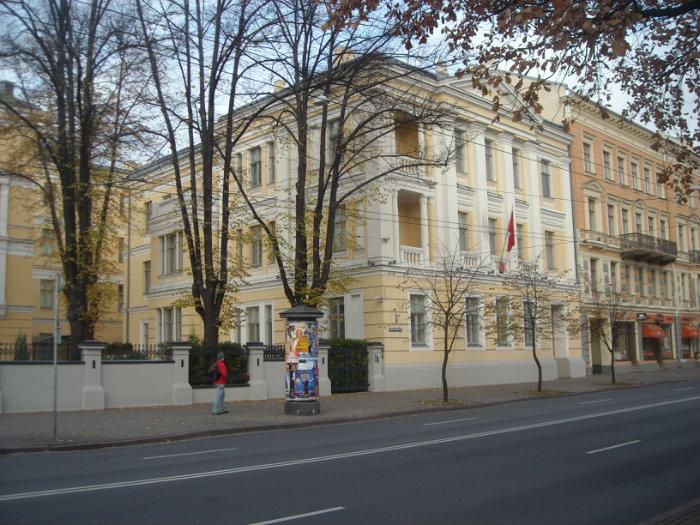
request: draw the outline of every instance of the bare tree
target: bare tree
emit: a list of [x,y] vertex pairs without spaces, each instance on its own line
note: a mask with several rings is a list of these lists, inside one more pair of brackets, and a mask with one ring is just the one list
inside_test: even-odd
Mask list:
[[261,15],[267,5],[266,0],[218,0],[214,2],[199,0],[155,4],[136,0],[138,19],[152,74],[155,104],[162,118],[161,134],[170,150],[170,157],[192,274],[192,297],[195,309],[203,321],[205,345],[216,345],[222,321],[221,312],[233,275],[229,259],[231,200],[231,176],[234,170],[234,147],[251,121],[247,120],[241,124],[235,120],[237,106],[250,99],[250,93],[244,90],[244,79],[257,64],[248,59],[248,53],[267,26]]
[[466,268],[460,251],[443,247],[435,263],[433,268],[407,270],[405,280],[401,286],[414,290],[426,300],[425,322],[423,326],[415,327],[419,330],[440,332],[443,356],[441,372],[443,395],[443,402],[448,403],[447,367],[450,354],[458,337],[464,334],[468,316],[476,323],[472,328],[481,326],[483,310],[467,299],[476,295],[485,261],[481,261]]
[[615,283],[607,284],[603,287],[590,281],[584,283],[585,289],[591,291],[584,298],[582,307],[586,313],[587,321],[591,339],[595,338],[604,345],[610,354],[611,378],[611,383],[616,384],[615,360],[619,345],[621,334],[621,323],[628,321],[628,302],[629,296],[625,292],[617,290]]
[[538,392],[542,392],[542,364],[537,352],[544,342],[553,342],[555,326],[564,326],[570,335],[578,333],[579,327],[578,319],[573,313],[571,307],[576,296],[573,290],[565,286],[554,274],[545,272],[540,269],[540,256],[533,262],[519,261],[513,273],[503,280],[499,289],[493,289],[494,300],[486,307],[487,315],[495,318],[495,323],[487,325],[487,333],[496,340],[496,344],[509,345],[515,342],[531,347],[532,355],[538,371]]
[[444,164],[447,158],[417,144],[398,152],[392,142],[397,129],[413,130],[441,125],[447,108],[437,100],[434,75],[391,57],[397,48],[391,21],[367,20],[348,28],[330,24],[327,4],[302,0],[271,0],[276,29],[267,33],[261,62],[272,83],[282,87],[270,97],[276,101],[261,117],[278,134],[290,142],[294,155],[292,200],[294,207],[288,219],[292,240],[287,247],[280,231],[270,227],[262,210],[248,192],[242,176],[235,175],[239,190],[249,211],[264,231],[275,258],[286,297],[292,306],[301,303],[318,305],[332,277],[336,216],[351,202],[360,200],[376,188],[376,181],[393,172],[407,172]]
[[2,166],[4,172],[31,182],[42,193],[55,238],[66,282],[63,291],[67,304],[67,313],[73,344],[92,338],[104,304],[101,298],[99,277],[108,265],[105,254],[109,254],[110,208],[113,202],[113,191],[124,150],[138,134],[140,127],[133,111],[145,81],[141,71],[142,64],[129,30],[130,20],[123,13],[123,4],[115,0],[90,0],[86,2],[13,0],[0,3],[0,19],[5,26],[0,41],[0,64],[18,83],[22,99],[21,104],[9,97],[0,98],[0,105],[8,116],[5,125],[25,143],[20,156]]

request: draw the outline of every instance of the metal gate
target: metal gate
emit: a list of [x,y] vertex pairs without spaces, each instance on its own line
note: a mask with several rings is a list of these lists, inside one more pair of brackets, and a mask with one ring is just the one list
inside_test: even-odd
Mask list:
[[368,353],[366,348],[350,347],[345,347],[335,348],[331,347],[329,350],[329,363],[328,372],[331,383],[331,393],[363,392],[368,390]]

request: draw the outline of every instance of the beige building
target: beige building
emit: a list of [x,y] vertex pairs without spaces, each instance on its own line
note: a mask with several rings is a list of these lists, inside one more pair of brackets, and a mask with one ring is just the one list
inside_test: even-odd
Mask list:
[[[458,251],[465,265],[484,260],[477,291],[470,297],[479,318],[469,318],[450,357],[449,380],[453,386],[535,380],[537,373],[528,345],[507,337],[497,342],[485,328],[496,320],[484,318],[483,313],[499,296],[500,283],[511,277],[517,260],[539,261],[541,271],[558,275],[562,291],[577,290],[568,149],[572,136],[559,126],[530,115],[538,125],[514,121],[506,110],[495,121],[490,102],[473,91],[468,81],[415,72],[413,80],[452,107],[449,125],[438,128],[400,126],[381,143],[388,159],[415,151],[452,152],[452,160],[447,167],[424,167],[396,170],[348,206],[336,221],[335,269],[350,278],[343,293],[329,294],[326,301],[325,336],[359,338],[384,344],[384,389],[438,387],[442,356],[439,337],[431,325],[424,295],[405,286],[405,270],[418,268],[435,273],[437,256],[443,248]],[[161,343],[201,335],[201,321],[193,309],[178,307],[191,288],[180,215],[174,195],[174,181],[166,158],[140,169],[138,175],[148,181],[132,185],[131,244],[128,248],[130,272],[125,277],[129,306],[124,331],[134,343]],[[223,338],[243,342],[283,343],[284,324],[278,313],[289,306],[277,277],[277,268],[258,229],[242,207],[235,227],[244,238],[232,252],[245,263],[248,275],[235,299],[240,313],[238,325],[223,333]],[[274,223],[282,236],[291,211],[296,159],[289,138],[263,125],[252,127],[237,148],[237,162],[247,174],[247,185],[265,220]],[[558,335],[541,347],[545,378],[585,375],[579,337],[568,337],[562,327],[550,327]],[[504,253],[505,235],[510,215],[514,214],[517,246],[509,255]],[[354,176],[367,178],[377,167],[366,161]],[[317,132],[320,110],[309,121],[312,135]],[[328,114],[332,120],[335,110],[331,103]]]
[[[685,204],[677,200],[672,189],[657,183],[657,176],[669,161],[651,148],[653,133],[629,121],[620,122],[618,118],[603,119],[597,106],[589,102],[564,98],[567,117],[575,119],[569,130],[574,136],[571,153],[580,265],[584,297],[591,301],[592,288],[610,287],[620,293],[627,317],[619,320],[614,358],[620,367],[665,359],[689,358],[699,349],[700,321],[698,275],[700,271],[700,201],[692,192]],[[610,366],[610,355],[597,336],[584,337],[589,364],[596,373]],[[591,325],[605,321],[590,319]],[[592,334],[601,332],[593,327]]]
[[[61,270],[53,231],[47,219],[47,212],[42,200],[42,193],[30,180],[12,175],[17,172],[32,176],[39,168],[21,155],[28,147],[15,133],[5,128],[0,139],[0,342],[12,343],[21,335],[26,336],[28,342],[40,342],[52,339],[54,328],[54,295],[56,276]],[[121,324],[120,314],[115,306],[97,326],[97,337],[109,342],[120,340]],[[12,82],[1,82],[0,87],[0,97],[21,107],[25,103],[14,97]],[[62,320],[62,335],[69,336],[69,326],[64,316]],[[116,274],[111,279],[116,286],[121,286],[121,274]],[[0,111],[0,119],[6,122],[6,114]],[[121,262],[114,266],[121,271]]]

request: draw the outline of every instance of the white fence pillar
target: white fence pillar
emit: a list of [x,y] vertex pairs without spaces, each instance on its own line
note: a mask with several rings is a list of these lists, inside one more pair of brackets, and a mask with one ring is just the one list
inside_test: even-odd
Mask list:
[[175,342],[170,344],[173,354],[173,372],[172,405],[191,405],[193,401],[192,387],[189,383],[189,356],[192,345],[188,342]]
[[249,342],[246,346],[248,350],[248,365],[250,400],[256,400],[267,399],[267,387],[264,375],[264,353],[265,345],[260,342]]
[[85,368],[83,392],[82,393],[82,410],[101,410],[105,408],[105,393],[102,384],[102,351],[106,345],[96,341],[86,341],[78,345],[81,352],[81,356]]
[[369,391],[376,392],[385,391],[386,388],[384,374],[384,360],[383,356],[384,350],[384,345],[380,342],[370,342],[367,347],[368,355],[368,373]]
[[330,346],[322,343],[323,344],[319,344],[319,395],[322,396],[331,395],[331,382],[328,376],[328,354]]

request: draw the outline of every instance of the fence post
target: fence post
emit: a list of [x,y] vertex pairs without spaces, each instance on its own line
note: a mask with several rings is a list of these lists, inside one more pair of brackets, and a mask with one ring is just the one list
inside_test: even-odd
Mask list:
[[106,346],[105,344],[97,341],[84,341],[78,345],[81,352],[81,358],[85,366],[84,385],[82,395],[82,410],[101,410],[105,408],[105,393],[101,383],[101,373],[102,351]]
[[256,400],[267,399],[267,386],[264,377],[264,353],[265,345],[261,342],[248,342],[246,345],[248,352],[249,397],[252,400]]
[[174,342],[169,344],[172,350],[173,362],[173,372],[172,405],[191,405],[193,401],[192,387],[189,383],[189,356],[191,348],[191,343],[187,342]]
[[331,395],[331,382],[328,375],[328,356],[330,345],[326,343],[319,343],[319,395],[322,396]]
[[369,391],[376,392],[385,391],[384,364],[383,351],[384,353],[384,345],[380,342],[371,342],[367,344],[368,358],[368,373]]

